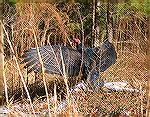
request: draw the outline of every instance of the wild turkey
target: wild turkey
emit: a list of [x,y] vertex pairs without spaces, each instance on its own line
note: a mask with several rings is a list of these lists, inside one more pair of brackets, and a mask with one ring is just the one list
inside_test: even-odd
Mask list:
[[[100,72],[103,72],[116,62],[117,56],[115,49],[112,43],[107,39],[99,46],[94,48],[84,48],[83,57],[83,63],[81,66],[82,49],[82,45],[80,41],[78,40],[73,40],[76,42],[78,41],[77,46],[78,49],[77,50],[65,47],[66,46],[60,45],[50,45],[39,47],[40,54],[42,59],[45,70],[45,73],[51,74],[55,74],[64,75],[63,70],[63,62],[65,66],[65,74],[70,77],[76,76],[79,75],[80,68],[82,68],[82,79],[87,80],[88,77],[92,84],[93,83],[100,77]],[[29,71],[27,72],[29,73],[32,71],[39,73],[41,73],[41,68],[40,64],[39,59],[36,48],[32,48],[28,50],[24,52],[25,53],[21,56],[24,58],[23,62],[27,62],[26,63],[25,67],[28,67]]]
[[[45,70],[45,73],[50,74],[58,74],[62,76],[65,74],[68,76],[70,80],[75,80],[71,78],[77,76],[78,76],[81,68],[82,73],[82,77],[81,80],[87,81],[88,78],[90,82],[94,87],[98,85],[100,86],[104,85],[103,82],[99,84],[96,83],[96,79],[100,78],[100,72],[103,72],[116,62],[117,56],[115,49],[113,45],[109,40],[105,40],[100,46],[93,48],[85,48],[84,46],[84,52],[82,52],[82,45],[80,41],[78,39],[77,47],[78,45],[77,49],[68,48],[68,47],[61,45],[50,45],[39,47],[39,51],[42,59]],[[33,71],[40,74],[42,69],[39,61],[39,57],[36,48],[32,48],[30,49],[25,51],[23,55],[22,56],[24,60],[22,61],[26,63],[25,68],[28,68],[28,73],[29,73]],[[30,86],[29,91],[33,99],[36,92],[37,91],[38,93],[36,94],[40,96],[45,94],[44,85],[41,85],[44,83],[38,84],[37,82],[37,85],[34,84]],[[53,83],[49,86],[50,92],[53,92],[51,86],[54,87],[53,84],[55,83]],[[62,86],[60,81],[58,84],[59,87],[65,87],[63,83]],[[81,66],[81,60],[83,54],[83,63]],[[58,88],[58,92],[59,92],[61,88]],[[65,73],[62,71],[64,71],[63,68],[65,68]],[[38,88],[42,86],[41,90]],[[34,91],[34,95],[32,89],[36,90]],[[64,96],[64,92],[63,95],[61,96]],[[77,42],[77,40],[74,41]],[[72,84],[75,85],[75,83]],[[41,92],[44,91],[44,93]],[[64,65],[65,67],[62,66]]]

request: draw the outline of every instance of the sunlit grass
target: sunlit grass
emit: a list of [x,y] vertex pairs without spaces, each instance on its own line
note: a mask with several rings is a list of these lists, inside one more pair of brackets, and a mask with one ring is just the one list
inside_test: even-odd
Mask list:
[[[147,64],[146,56],[143,51],[145,51],[141,47],[145,41],[146,37],[145,37],[139,41],[138,39],[130,35],[131,38],[133,38],[132,44],[137,45],[137,47],[128,45],[128,41],[117,40],[115,43],[118,56],[117,63],[111,66],[108,70],[101,74],[101,79],[108,82],[119,81],[126,81],[134,88],[138,89],[141,92],[128,92],[124,91],[120,92],[113,92],[106,89],[102,87],[98,92],[96,92],[89,90],[84,91],[82,90],[70,93],[70,89],[71,89],[67,75],[65,73],[65,66],[62,62],[64,76],[46,74],[44,71],[44,67],[42,67],[42,75],[39,77],[38,82],[35,82],[35,75],[33,72],[28,75],[26,69],[23,68],[24,64],[20,64],[21,59],[19,58],[19,54],[31,47],[36,47],[38,50],[38,47],[44,45],[44,43],[50,44],[49,39],[46,35],[46,31],[49,30],[49,21],[54,24],[50,27],[56,29],[56,32],[50,32],[54,35],[63,35],[59,43],[67,42],[69,32],[68,28],[64,25],[64,21],[65,17],[62,18],[61,12],[57,10],[54,6],[46,4],[39,4],[39,6],[31,6],[27,4],[24,7],[18,4],[17,8],[17,12],[19,16],[16,20],[18,24],[14,26],[12,31],[14,41],[12,43],[9,37],[9,33],[6,31],[3,25],[4,32],[10,48],[9,49],[13,55],[9,58],[5,58],[5,73],[6,79],[4,79],[5,83],[5,96],[7,100],[4,106],[7,106],[8,112],[11,116],[29,116],[68,116],[78,117],[87,116],[107,116],[113,113],[120,113],[132,115],[143,115],[147,107],[147,86],[148,78],[147,80],[148,72],[146,68]],[[46,8],[48,11],[49,17],[45,16],[44,21],[47,21],[46,25],[47,25],[43,35],[42,40],[38,40],[41,33],[37,27],[39,23],[40,19],[44,13],[40,12],[43,7],[46,12]],[[40,96],[36,95],[34,99],[31,100],[29,93],[29,85],[36,85],[40,88],[44,88],[46,92],[46,96]],[[20,92],[22,97],[20,97],[20,100],[14,100],[14,92],[21,88]],[[61,95],[57,91],[58,83],[60,89],[64,94],[65,99],[61,98]],[[17,53],[17,45],[19,41],[21,45],[20,53]],[[21,94],[26,92],[27,94],[27,99]],[[121,34],[126,33],[118,29]],[[138,27],[136,31],[142,32]],[[37,10],[36,12],[32,9],[33,7]],[[39,60],[42,66],[42,59]],[[61,59],[63,62],[63,57],[61,54]],[[35,13],[39,11],[40,15]],[[27,87],[27,79],[29,84]],[[53,87],[49,87],[53,83]],[[51,93],[47,92],[51,89]],[[25,12],[22,11],[25,7]],[[22,14],[27,13],[26,16]],[[26,36],[22,37],[24,33]],[[40,52],[38,55],[40,59]],[[26,90],[24,92],[22,87]],[[50,16],[53,19],[49,19]],[[128,47],[132,49],[130,51]],[[124,24],[123,20],[121,23]],[[33,30],[33,25],[35,26]],[[6,90],[8,87],[8,91]]]

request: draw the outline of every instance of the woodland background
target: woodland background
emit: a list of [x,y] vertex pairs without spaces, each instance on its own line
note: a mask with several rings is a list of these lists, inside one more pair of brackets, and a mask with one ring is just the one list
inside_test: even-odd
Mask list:
[[[110,93],[94,94],[88,93],[86,94],[82,93],[80,94],[89,97],[89,100],[78,100],[78,104],[84,101],[80,106],[78,105],[77,110],[79,109],[82,115],[88,116],[95,112],[97,107],[97,103],[103,100],[105,102],[101,105],[101,110],[103,113],[96,112],[97,116],[104,115],[108,115],[105,113],[121,113],[127,111],[134,110],[133,115],[144,116],[150,114],[150,107],[149,103],[150,95],[149,69],[150,53],[149,47],[150,43],[150,0],[47,0],[43,1],[39,0],[28,1],[20,0],[7,0],[1,1],[0,12],[1,28],[0,59],[0,88],[5,90],[0,90],[1,100],[3,97],[3,92],[8,90],[13,94],[17,87],[21,87],[23,85],[21,80],[20,71],[25,77],[25,82],[27,81],[26,76],[26,71],[20,63],[22,53],[26,50],[32,47],[36,47],[35,37],[36,37],[38,46],[41,46],[49,44],[63,44],[70,48],[71,36],[76,33],[77,33],[85,47],[96,47],[107,37],[108,31],[108,19],[107,15],[109,13],[112,26],[113,34],[113,43],[115,46],[118,56],[117,63],[108,70],[102,74],[102,78],[106,81],[127,81],[134,87],[140,89],[140,93],[118,93],[108,94]],[[34,74],[30,74],[28,78],[29,82],[34,82]],[[6,102],[11,105],[11,100]],[[128,102],[125,104],[123,103],[119,104],[121,102]],[[18,65],[20,70],[19,71],[17,65]]]

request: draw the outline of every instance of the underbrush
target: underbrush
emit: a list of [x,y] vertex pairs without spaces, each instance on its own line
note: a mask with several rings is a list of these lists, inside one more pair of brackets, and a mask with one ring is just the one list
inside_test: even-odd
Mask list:
[[[83,40],[83,44],[85,40],[85,45],[91,45],[89,34],[84,35],[84,29],[77,29],[83,26],[83,19],[85,20],[90,17],[92,19],[90,14],[81,20],[80,11],[76,11],[77,4],[68,7],[67,4],[65,8],[73,14],[79,14],[80,18],[76,16],[73,23],[69,15],[63,11],[57,9],[55,5],[45,3],[37,4],[20,4],[16,4],[16,9],[5,6],[4,21],[3,29],[4,31],[5,48],[4,69],[3,71],[5,75],[4,80],[4,84],[5,88],[4,92],[4,104],[3,109],[7,114],[2,113],[0,116],[8,115],[11,117],[18,116],[36,116],[45,117],[49,116],[62,117],[62,116],[67,117],[71,116],[76,117],[145,117],[148,111],[147,110],[149,106],[148,101],[148,73],[147,66],[149,66],[146,58],[147,44],[146,45],[147,39],[146,35],[148,28],[147,28],[145,15],[133,9],[133,13],[126,14],[126,9],[125,13],[118,17],[116,24],[116,29],[114,29],[115,35],[113,42],[117,52],[117,62],[104,72],[99,75],[101,76],[96,82],[125,82],[129,85],[125,88],[130,88],[137,89],[139,92],[133,91],[131,92],[126,90],[118,91],[112,90],[105,87],[98,87],[98,89],[94,90],[87,86],[83,88],[71,91],[75,88],[76,84],[80,83],[81,76],[70,78],[66,76],[62,76],[44,73],[39,75],[32,72],[27,75],[27,69],[24,69],[24,64],[20,64],[22,60],[20,57],[24,51],[32,47],[36,47],[37,48],[44,45],[53,44],[63,44],[68,46],[70,44],[70,40],[69,36],[77,30],[81,33],[82,31]],[[104,29],[100,35],[99,41],[103,40],[106,31]],[[7,25],[12,22],[11,26],[8,29]]]
[[[113,65],[106,71],[101,74],[101,79],[107,82],[127,82],[131,85],[129,87],[138,89],[140,92],[118,91],[112,91],[104,87],[102,87],[96,91],[94,91],[87,89],[83,89],[77,90],[73,92],[70,92],[69,98],[69,104],[65,97],[61,98],[62,94],[66,96],[66,92],[65,85],[61,85],[57,86],[58,84],[53,81],[57,79],[61,79],[59,82],[63,84],[63,77],[56,75],[50,75],[46,74],[46,78],[47,86],[48,90],[51,90],[51,93],[49,95],[50,101],[50,114],[53,116],[78,116],[76,117],[83,116],[106,116],[110,115],[115,116],[119,115],[121,116],[125,115],[131,116],[129,115],[136,116],[143,116],[146,114],[147,102],[147,76],[148,74],[146,70],[146,59],[144,55],[140,54],[132,54],[126,51],[123,55],[119,54],[118,55],[117,63]],[[15,92],[20,87],[24,87],[19,79],[19,75],[15,66],[16,66],[12,59],[11,63],[10,60],[6,62],[6,68],[5,66],[6,72],[7,84],[8,90],[11,95],[9,95],[10,98],[8,106],[9,113],[13,116],[17,115],[20,116],[26,116],[29,114],[33,113],[32,109],[29,103],[29,100],[24,98],[22,94],[22,90],[20,90],[20,98],[17,102],[13,97]],[[32,101],[32,105],[37,116],[47,116],[49,111],[46,96],[40,96],[36,95]],[[34,73],[26,75],[26,71],[21,64],[20,67],[26,82],[28,76],[28,84],[35,84],[35,77]],[[41,82],[37,83],[38,91],[44,91],[44,85],[41,78]],[[50,85],[50,81],[51,82],[56,85]],[[69,87],[70,90],[75,87]],[[57,91],[59,88],[59,94]],[[38,92],[33,92],[36,93]]]

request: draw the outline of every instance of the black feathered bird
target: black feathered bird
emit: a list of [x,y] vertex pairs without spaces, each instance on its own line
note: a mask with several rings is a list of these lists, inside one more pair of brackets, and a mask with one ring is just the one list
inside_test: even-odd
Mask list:
[[[74,42],[77,42],[77,50],[69,48],[65,46],[61,45],[50,45],[39,47],[39,51],[42,59],[45,70],[45,73],[51,74],[55,74],[64,75],[63,70],[65,68],[65,74],[70,77],[76,76],[79,75],[80,69],[81,67],[82,69],[82,79],[87,80],[88,77],[92,84],[93,83],[100,77],[100,72],[104,72],[106,70],[113,64],[116,62],[117,56],[115,49],[113,45],[108,39],[103,42],[100,46],[93,48],[85,48],[83,49],[84,51],[82,52],[82,45],[80,41],[76,39]],[[25,59],[22,61],[26,63],[25,67],[28,67],[28,73],[30,73],[32,71],[39,73],[41,73],[41,69],[42,69],[39,61],[39,57],[36,48],[32,48],[28,50],[24,52],[25,53],[21,56]],[[81,66],[81,58],[83,54],[83,63]],[[62,67],[64,62],[64,66],[66,67]]]
[[[116,62],[117,56],[115,49],[113,45],[108,39],[103,42],[100,46],[93,48],[83,48],[83,53],[82,50],[82,45],[80,41],[80,40],[75,39],[74,42],[77,43],[77,49],[68,48],[68,47],[61,45],[50,45],[39,47],[40,56],[41,56],[45,72],[45,73],[50,74],[57,74],[61,76],[65,74],[69,77],[70,84],[73,83],[74,86],[77,83],[74,83],[74,78],[79,75],[81,67],[82,75],[81,81],[82,80],[86,81],[88,78],[93,87],[94,86],[100,85],[99,86],[103,85],[103,83],[97,84],[96,80],[101,77],[100,76],[100,72],[104,72],[106,70],[113,64]],[[25,68],[28,68],[28,73],[32,72],[33,71],[36,73],[40,74],[42,71],[41,65],[39,59],[38,53],[36,48],[33,48],[26,50],[22,56],[23,60],[22,62],[25,63]],[[38,80],[37,83],[29,84],[28,88],[32,99],[36,96],[34,95],[38,95],[40,96],[45,95],[45,90],[44,85],[41,81],[41,85]],[[58,91],[56,92],[62,92],[59,87],[64,87],[64,91],[66,89],[64,84],[59,81],[57,89]],[[53,92],[54,83],[53,82],[51,83],[50,81],[48,88],[49,92]],[[82,57],[83,55],[83,62],[81,62]],[[64,96],[64,93],[61,95]],[[65,68],[65,70],[62,69]],[[62,72],[65,71],[65,73]],[[62,66],[64,65],[65,67]]]

